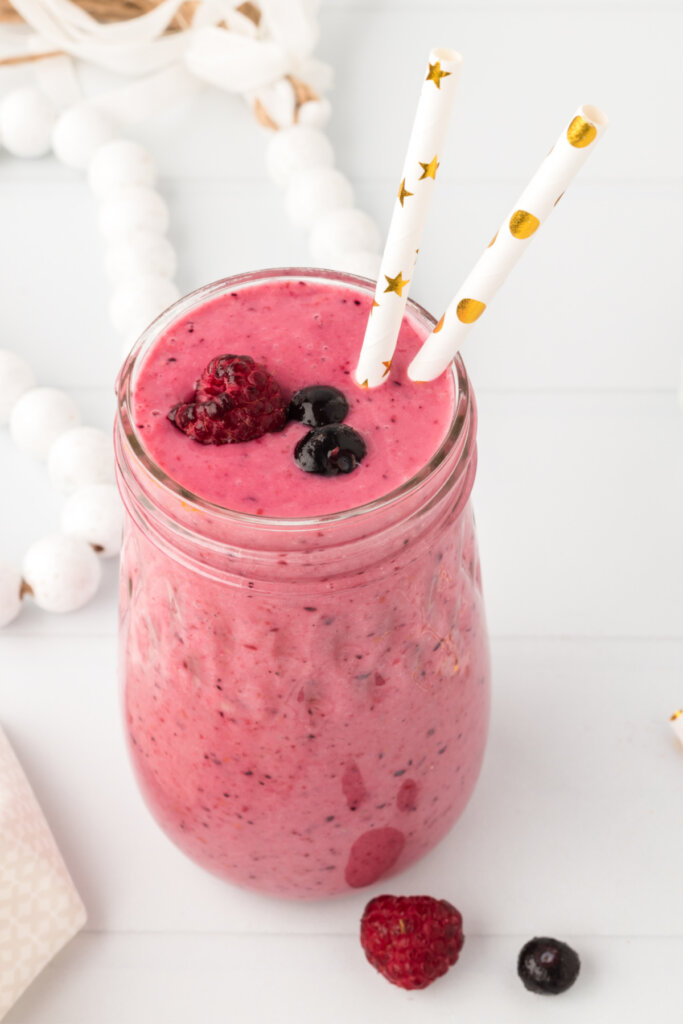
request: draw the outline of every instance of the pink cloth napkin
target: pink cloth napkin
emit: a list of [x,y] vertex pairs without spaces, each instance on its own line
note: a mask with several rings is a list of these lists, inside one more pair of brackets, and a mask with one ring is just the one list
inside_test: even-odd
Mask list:
[[86,913],[30,786],[3,732],[0,727],[0,1020],[4,1016],[30,983],[54,956],[85,924]]

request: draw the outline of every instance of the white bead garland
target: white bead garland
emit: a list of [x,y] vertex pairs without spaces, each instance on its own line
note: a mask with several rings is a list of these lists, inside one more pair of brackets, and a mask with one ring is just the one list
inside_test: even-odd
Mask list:
[[315,263],[373,278],[379,273],[381,236],[376,223],[366,214],[353,206],[353,189],[347,178],[334,167],[334,152],[328,138],[320,129],[328,120],[330,109],[328,100],[312,100],[301,105],[298,112],[299,122],[274,133],[266,148],[266,164],[269,175],[276,184],[286,189],[285,204],[288,217],[296,225],[310,229],[309,247]]
[[124,339],[121,357],[125,358],[142,331],[167,307],[180,298],[180,291],[172,281],[177,263],[175,251],[165,235],[169,221],[168,206],[153,186],[158,175],[151,154],[142,146],[129,140],[117,138],[103,143],[90,159],[88,170],[88,180],[92,191],[101,202],[98,218],[100,230],[106,241],[105,264],[107,275],[114,286],[109,306],[110,320]]
[[10,435],[19,449],[40,459],[46,459],[51,445],[63,432],[78,425],[80,421],[80,415],[74,402],[66,393],[58,389],[45,387],[38,387],[26,391],[17,401],[11,411],[9,423]]
[[[79,103],[58,116],[49,98],[37,89],[17,89],[0,103],[0,137],[10,154],[35,158],[53,149],[58,159],[71,168],[87,171],[88,185],[100,205],[98,219],[105,244],[105,271],[114,288],[108,309],[115,328],[124,336],[123,357],[152,320],[181,295],[173,280],[177,262],[174,248],[165,236],[169,221],[168,206],[155,188],[158,173],[151,155],[141,144],[119,137],[112,118],[89,103]],[[8,423],[15,443],[23,450],[47,461],[52,486],[69,495],[62,510],[61,532],[33,543],[25,555],[22,574],[0,560],[0,627],[15,619],[28,592],[43,609],[62,613],[80,607],[94,595],[101,575],[96,552],[107,558],[119,553],[124,511],[113,481],[112,441],[105,432],[81,425],[77,408],[68,395],[54,388],[37,388],[31,367],[15,353],[0,349],[0,423]],[[267,146],[266,163],[269,176],[286,191],[286,212],[292,223],[310,230],[310,249],[318,262],[373,278],[379,270],[379,233],[373,220],[353,205],[353,185],[334,166],[334,150],[322,130],[332,113],[328,99],[318,97],[298,105],[297,122],[274,133]]]
[[324,128],[327,124],[330,118],[332,110],[330,102],[325,98],[318,98],[320,99],[307,101],[301,105],[298,111],[298,123],[304,125],[320,129]]
[[78,537],[86,541],[103,557],[113,557],[119,553],[123,528],[123,507],[116,486],[112,484],[93,484],[79,488],[68,498],[62,510],[61,527],[64,534]]
[[99,429],[88,426],[80,426],[66,431],[54,441],[49,450],[47,466],[50,482],[55,489],[65,494],[69,494],[88,484],[108,484],[114,482],[113,455],[113,444],[110,435]]
[[375,221],[367,214],[357,208],[351,209],[337,209],[327,212],[315,220],[309,239],[309,245],[314,258],[324,265],[329,265],[343,253],[351,251],[377,251],[380,243],[380,233]]
[[177,260],[175,250],[166,237],[153,232],[140,230],[132,232],[122,241],[107,248],[105,255],[105,267],[109,280],[115,285],[150,274],[172,279],[177,269]]
[[[70,397],[56,388],[36,387],[31,367],[15,353],[0,349],[0,422],[8,422],[12,439],[24,451],[47,461],[50,480],[55,488],[69,495],[62,510],[61,533],[42,538],[27,550],[21,572],[0,561],[0,627],[14,620],[27,593],[44,611],[69,612],[91,600],[102,576],[97,554],[113,558],[120,550],[124,511],[114,483],[112,440],[105,432],[81,425],[78,410]],[[56,120],[51,106],[36,89],[0,108],[0,120],[8,124],[10,144],[7,148],[27,156],[45,152],[51,141],[57,158],[72,168],[88,169],[88,183],[100,203],[99,226],[107,244],[105,259],[108,275],[115,287],[110,304],[111,319],[126,339],[124,355],[147,324],[181,295],[172,280],[176,267],[175,251],[164,235],[169,221],[167,204],[153,187],[157,177],[154,162],[147,149],[129,140],[115,138],[115,127],[108,117],[85,103],[67,110]],[[18,129],[12,134],[22,110],[36,112],[21,137]]]
[[268,173],[277,185],[284,187],[290,183],[294,175],[311,167],[332,167],[334,160],[333,148],[326,135],[316,129],[303,125],[293,125],[274,134],[268,144],[266,152],[266,162]]
[[21,575],[12,565],[0,560],[0,627],[7,625],[16,617],[21,609],[22,599],[21,594],[22,580]]
[[295,175],[288,186],[285,197],[285,207],[287,215],[293,224],[307,229],[311,228],[316,219],[335,209],[347,209],[353,207],[353,188],[350,181],[339,171],[331,167],[311,167]]
[[39,89],[32,87],[25,87],[11,91],[4,99],[0,107],[0,137],[6,149],[15,156],[26,158],[36,158],[44,155],[50,151],[52,131],[56,116],[56,111],[50,102]]
[[376,281],[379,273],[382,258],[380,254],[373,251],[361,250],[352,250],[339,253],[333,264],[334,269],[344,272],[358,275]]
[[99,217],[99,228],[108,244],[122,242],[136,232],[142,230],[160,234],[164,234],[167,229],[169,221],[168,207],[159,193],[150,188],[137,185],[131,185],[115,193],[111,199],[105,200],[101,207]]
[[52,135],[52,144],[55,155],[62,162],[73,169],[84,170],[97,149],[116,135],[116,127],[108,116],[87,103],[82,103],[68,109],[62,113],[56,121]]
[[9,422],[11,410],[21,396],[35,385],[35,378],[32,370],[28,363],[13,352],[6,350],[0,350],[0,424],[5,424]]
[[0,559],[0,627],[7,625],[19,614],[25,594],[30,594],[43,610],[58,612],[72,611],[89,601],[97,589],[101,574],[97,553],[109,558],[117,554],[121,543],[123,508],[113,480],[113,445],[109,435],[95,428],[78,425],[80,418],[77,407],[66,393],[57,389],[33,387],[33,375],[26,363],[11,352],[0,350],[0,404],[7,415],[12,438],[21,449],[35,456],[47,459],[50,478],[55,487],[72,495],[65,504],[62,515],[62,533],[48,536],[34,543],[26,553],[21,572]]
[[125,139],[114,139],[103,144],[94,153],[88,165],[88,183],[92,192],[98,200],[103,201],[109,198],[120,189],[130,185],[153,187],[156,181],[156,169],[151,155],[141,144]]
[[90,600],[94,595],[100,582],[101,568],[97,557],[89,543],[80,538],[58,534],[52,534],[37,541],[29,547],[25,555],[22,568],[23,578],[38,606],[48,611],[62,613],[75,610]]
[[109,315],[116,330],[124,334],[131,332],[138,334],[165,309],[180,298],[179,290],[173,282],[162,276],[150,274],[136,279],[126,280],[116,288],[112,295],[109,306]]

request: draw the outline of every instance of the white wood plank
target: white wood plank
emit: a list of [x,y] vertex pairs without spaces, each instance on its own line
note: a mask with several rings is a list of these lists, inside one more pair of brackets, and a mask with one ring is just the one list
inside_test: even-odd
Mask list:
[[683,623],[683,537],[680,526],[683,515],[683,460],[681,456],[681,412],[672,396],[523,394],[511,395],[480,394],[480,456],[475,501],[480,532],[485,589],[493,633],[509,635],[680,637]]
[[30,778],[89,912],[90,931],[352,934],[366,901],[381,891],[426,892],[453,900],[475,934],[553,933],[613,935],[681,935],[683,895],[679,880],[683,835],[677,810],[683,800],[683,756],[668,725],[668,715],[682,703],[683,642],[498,640],[493,643],[494,695],[490,743],[479,787],[461,822],[434,852],[396,878],[332,901],[294,904],[263,897],[230,886],[194,867],[157,829],[137,794],[125,754],[118,702],[113,639],[34,637],[29,658],[24,638],[4,637],[1,642],[0,719]]
[[[683,186],[652,188],[579,184],[564,200],[467,341],[465,355],[478,388],[676,389],[680,375],[683,312],[674,297],[678,288],[677,240],[683,232]],[[24,353],[36,367],[42,382],[71,387],[112,387],[120,361],[121,342],[108,321],[109,290],[102,269],[103,250],[95,225],[95,207],[82,184],[7,183],[0,196],[3,229],[0,251],[8,262],[0,280],[3,345]],[[180,254],[179,286],[186,291],[228,274],[263,266],[304,265],[309,261],[305,235],[288,224],[280,197],[273,186],[224,182],[188,183],[164,182],[162,189],[172,209],[171,237]],[[450,186],[437,192],[410,294],[438,316],[514,202],[522,183]],[[363,184],[359,201],[385,227],[394,193],[391,181]]]
[[[159,833],[137,795],[124,750],[116,682],[116,565],[110,562],[97,600],[75,616],[49,616],[29,607],[0,638],[0,715],[40,798],[90,913],[89,929],[59,956],[6,1019],[12,1024],[134,1024],[227,1018],[249,1022],[407,1020],[527,1023],[548,1019],[548,1002],[526,994],[513,974],[522,941],[544,930],[573,940],[585,960],[580,984],[549,1011],[559,1023],[678,1024],[683,902],[680,885],[682,762],[666,718],[682,702],[683,640],[681,415],[673,400],[681,352],[677,240],[683,228],[683,147],[676,129],[683,73],[678,51],[683,25],[680,1],[465,0],[327,0],[318,54],[336,67],[331,138],[364,208],[386,225],[425,51],[439,41],[462,49],[467,64],[412,295],[438,313],[577,102],[603,104],[614,122],[607,138],[480,326],[467,359],[480,396],[480,465],[475,494],[493,644],[495,692],[490,746],[479,787],[460,824],[430,857],[390,882],[330,903],[292,905],[233,889],[195,868]],[[40,381],[72,389],[88,422],[110,425],[119,343],[109,324],[94,206],[80,177],[51,160],[19,161],[0,155],[0,344],[24,352],[39,369]],[[161,169],[184,290],[248,267],[306,262],[306,239],[286,222],[281,197],[265,176],[265,140],[240,99],[209,91],[132,133],[151,146]],[[363,904],[380,889],[441,894],[462,906],[469,938],[459,967],[427,993],[406,994],[391,988],[364,964],[355,933]],[[61,501],[45,484],[43,469],[20,458],[0,431],[5,500],[0,507],[0,556],[17,558],[32,539],[55,528]],[[112,87],[113,77],[86,72],[87,91]],[[1,70],[0,92],[20,76]]]
[[[0,465],[4,480],[3,501],[0,510],[0,558],[20,567],[25,552],[29,545],[44,535],[59,531],[61,511],[65,498],[50,487],[46,465],[23,454],[13,445],[6,427],[0,429]],[[30,599],[26,601],[19,617],[12,625],[0,631],[0,652],[5,634],[14,632],[24,637],[26,661],[31,657],[30,636],[43,633],[75,636],[98,634],[113,635],[117,628],[118,558],[101,559],[102,581],[94,600],[82,609],[64,616],[41,612]],[[80,409],[83,423],[111,431],[115,404],[112,388],[87,390],[69,389]],[[54,378],[38,371],[39,384],[53,384]],[[48,351],[42,338],[43,351]],[[3,674],[0,667],[0,688]]]
[[[468,4],[405,2],[395,10],[384,0],[379,4],[321,5],[321,41],[316,53],[335,68],[334,116],[329,128],[340,166],[356,181],[381,174],[395,180],[401,166],[426,55],[434,45],[450,45],[463,52],[465,63],[451,130],[442,161],[441,181],[527,179],[580,103],[597,103],[609,113],[614,127],[582,172],[583,180],[670,181],[683,175],[683,150],[676,127],[683,74],[677,46],[683,30],[683,11],[678,3],[594,4]],[[240,98],[209,89],[129,133],[143,139],[152,148],[165,174],[202,179],[216,177],[245,181],[266,179],[261,153],[269,134],[257,126]],[[85,68],[82,79],[89,94],[112,88],[122,79]],[[16,160],[0,160],[0,175],[17,176]],[[59,168],[57,177],[67,181],[71,173]]]
[[651,1019],[661,1024],[680,1024],[679,992],[673,981],[679,975],[683,939],[575,937],[572,942],[583,957],[582,971],[573,989],[551,1001],[527,992],[516,977],[516,956],[527,934],[495,938],[468,937],[458,963],[428,990],[408,993],[388,984],[365,961],[357,939],[349,936],[171,936],[85,935],[78,937],[36,981],[6,1018],[7,1024],[143,1024],[153,1021],[177,1024],[200,1020],[231,1020],[253,1024],[292,1024],[296,1021],[373,1024],[380,1018],[410,1024],[417,1019],[426,1024],[449,1024],[455,1019],[480,1024],[502,1019],[507,1024],[533,1024],[551,1019],[559,1024],[598,1020],[603,1024],[633,1024]]
[[[536,10],[582,11],[590,9],[594,13],[612,12],[641,11],[645,9],[655,12],[664,10],[679,9],[676,0],[459,0],[458,11],[474,10],[494,13],[515,11],[521,13]],[[387,15],[397,12],[414,11],[419,1],[420,10],[439,12],[449,11],[452,7],[452,0],[325,0],[325,8],[343,11],[381,12]]]
[[[463,354],[477,388],[502,390],[567,389],[641,390],[678,388],[683,354],[683,311],[672,297],[678,293],[677,261],[672,252],[669,231],[677,238],[683,230],[683,187],[658,188],[577,184],[564,198],[465,342]],[[522,184],[449,186],[434,197],[433,212],[426,228],[411,295],[439,316],[520,194]],[[363,190],[366,208],[376,212],[381,224],[388,216],[380,187]]]
[[[683,637],[683,536],[679,528],[683,511],[683,461],[681,457],[681,413],[672,395],[603,393],[507,394],[483,390],[479,395],[479,464],[474,496],[480,534],[482,563],[491,631],[498,636],[562,636]],[[0,434],[0,460],[11,483],[7,501],[0,509],[0,556],[18,561],[29,543],[57,527],[62,499],[50,491],[43,466],[34,466],[15,451],[5,431]],[[5,632],[16,635],[46,633],[58,635],[111,634],[116,630],[116,566],[112,560],[105,564],[105,582],[94,603],[74,615],[54,616],[28,607]],[[109,392],[78,390],[85,420],[106,426],[111,399]]]
[[[629,7],[602,9],[595,4],[534,5],[501,4],[490,10],[480,4],[444,4],[437,9],[416,3],[390,13],[384,5],[359,12],[346,8],[323,10],[320,55],[334,65],[336,113],[330,130],[342,165],[356,179],[376,174],[379,167],[394,177],[399,174],[425,56],[434,45],[450,45],[462,52],[465,62],[441,170],[443,180],[528,178],[580,103],[595,103],[604,108],[613,122],[613,129],[582,171],[583,180],[670,180],[683,172],[683,148],[669,125],[676,123],[677,99],[683,85],[683,71],[677,57],[683,19],[680,5],[669,8]],[[648,53],[640,59],[646,39]]]
[[[108,321],[110,291],[103,269],[104,249],[96,227],[96,206],[83,183],[76,180],[46,187],[38,182],[8,184],[0,195],[0,213],[3,223],[0,254],[6,261],[6,270],[0,277],[0,304],[3,310],[3,345],[21,352],[35,365],[40,381],[57,386],[97,386],[113,390],[115,377],[121,362],[121,340]],[[161,187],[172,207],[171,239],[180,253],[179,286],[185,292],[212,279],[259,266],[305,263],[305,238],[286,225],[280,197],[273,187],[231,185],[226,182],[212,184],[209,202],[203,185],[188,184],[180,188]],[[199,254],[199,266],[195,266],[195,254]]]

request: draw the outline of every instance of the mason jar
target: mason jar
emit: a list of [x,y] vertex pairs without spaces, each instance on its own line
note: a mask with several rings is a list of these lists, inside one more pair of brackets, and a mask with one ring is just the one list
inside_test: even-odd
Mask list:
[[[172,321],[210,299],[277,274],[344,283],[372,295],[374,284],[348,275],[298,269],[245,275],[212,284],[182,299],[146,331],[124,365],[119,378],[115,444],[118,481],[126,512],[120,583],[120,661],[127,740],[137,781],[153,817],[177,846],[209,871],[241,885],[285,897],[317,898],[368,885],[413,863],[442,839],[460,816],[471,794],[482,763],[489,715],[489,657],[476,537],[470,497],[476,466],[476,405],[462,360],[453,363],[454,403],[445,437],[430,461],[400,487],[370,503],[338,513],[299,519],[256,516],[217,506],[184,489],[151,459],[133,415],[136,378],[150,348]],[[426,335],[436,321],[411,300],[406,312]]]

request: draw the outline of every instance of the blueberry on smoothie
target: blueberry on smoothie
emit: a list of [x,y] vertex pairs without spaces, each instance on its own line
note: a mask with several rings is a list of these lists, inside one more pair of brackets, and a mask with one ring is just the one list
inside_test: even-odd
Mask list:
[[335,387],[326,385],[310,385],[299,390],[292,396],[288,409],[288,418],[302,423],[309,426],[322,426],[333,423],[340,423],[345,419],[349,408],[348,402],[342,391]]
[[367,449],[365,442],[359,433],[347,425],[329,424],[310,431],[297,443],[293,456],[299,467],[306,472],[329,476],[351,473],[366,455]]

